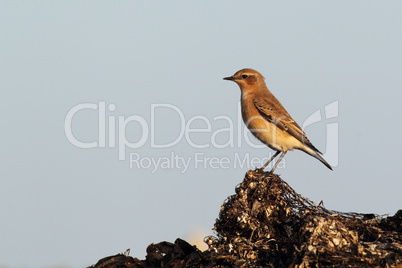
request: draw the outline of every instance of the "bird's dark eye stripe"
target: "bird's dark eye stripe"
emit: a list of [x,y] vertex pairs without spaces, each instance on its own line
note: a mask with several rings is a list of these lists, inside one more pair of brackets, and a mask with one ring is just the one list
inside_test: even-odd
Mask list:
[[243,80],[244,79],[248,78],[248,75],[242,75]]

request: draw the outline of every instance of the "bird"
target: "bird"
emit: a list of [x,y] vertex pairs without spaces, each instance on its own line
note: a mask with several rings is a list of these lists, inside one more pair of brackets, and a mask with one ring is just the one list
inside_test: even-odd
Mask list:
[[282,105],[266,86],[265,79],[258,71],[248,68],[237,71],[233,76],[222,78],[225,80],[233,81],[240,87],[241,93],[241,111],[243,120],[245,124],[254,136],[270,148],[276,151],[275,154],[258,170],[264,170],[270,162],[271,162],[282,152],[278,160],[269,173],[273,173],[279,163],[288,151],[296,149],[300,150],[314,157],[320,161],[327,167],[332,170],[332,168],[321,155],[323,154],[309,141],[305,133],[302,129],[289,114]]

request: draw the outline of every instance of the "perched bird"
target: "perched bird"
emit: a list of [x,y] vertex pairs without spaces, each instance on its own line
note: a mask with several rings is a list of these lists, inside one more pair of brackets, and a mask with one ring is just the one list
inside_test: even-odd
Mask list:
[[325,165],[332,170],[332,168],[324,159],[320,154],[322,154],[308,139],[306,135],[301,128],[292,118],[281,104],[268,89],[265,83],[265,78],[258,72],[252,69],[242,69],[231,76],[222,79],[236,82],[239,86],[241,90],[241,108],[243,121],[255,137],[272,149],[277,151],[260,170],[262,170],[274,159],[282,152],[280,157],[270,172],[273,173],[277,166],[288,150],[299,149],[321,161]]

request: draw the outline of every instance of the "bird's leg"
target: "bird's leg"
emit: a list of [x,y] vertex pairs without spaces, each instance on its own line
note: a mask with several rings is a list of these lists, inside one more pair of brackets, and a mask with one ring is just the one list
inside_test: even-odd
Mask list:
[[[283,151],[283,152],[274,166],[270,172],[272,175],[274,171],[275,170],[279,163],[287,152],[288,151]],[[278,153],[281,151],[276,152]]]
[[264,165],[264,166],[259,169],[259,170],[263,171],[268,164],[275,158],[277,157],[280,152],[281,151],[277,151]]

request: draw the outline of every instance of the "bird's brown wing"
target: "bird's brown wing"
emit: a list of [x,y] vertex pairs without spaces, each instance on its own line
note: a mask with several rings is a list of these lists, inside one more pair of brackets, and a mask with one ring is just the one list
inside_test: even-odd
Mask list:
[[281,105],[280,109],[284,111],[279,111],[275,109],[275,105],[268,100],[263,98],[255,98],[253,101],[255,106],[263,117],[268,121],[276,125],[280,129],[287,132],[298,140],[312,149],[320,153],[308,139],[306,135],[301,128],[291,117]]

